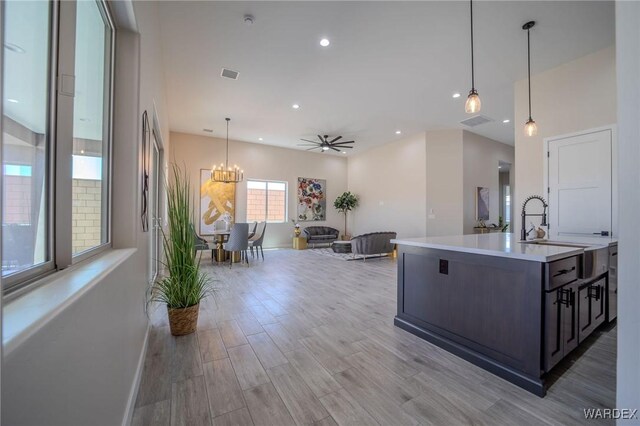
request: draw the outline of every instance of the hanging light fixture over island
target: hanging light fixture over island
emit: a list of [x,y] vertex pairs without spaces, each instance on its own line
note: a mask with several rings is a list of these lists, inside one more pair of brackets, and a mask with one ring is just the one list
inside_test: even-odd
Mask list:
[[535,21],[529,21],[523,25],[522,29],[527,31],[527,40],[528,62],[528,100],[529,116],[524,128],[525,134],[530,137],[537,135],[537,127],[536,122],[532,119],[531,110],[531,86],[530,47],[530,29],[535,26]]
[[243,171],[237,165],[229,166],[229,126],[230,118],[225,118],[227,124],[226,147],[226,163],[221,163],[220,166],[213,166],[211,173],[211,180],[215,182],[230,183],[237,183],[243,181]]
[[472,87],[470,91],[467,99],[465,103],[465,113],[476,113],[480,111],[481,107],[481,101],[478,93],[475,87],[474,52],[474,45],[473,22],[473,0],[470,0],[470,16],[471,50],[471,77]]

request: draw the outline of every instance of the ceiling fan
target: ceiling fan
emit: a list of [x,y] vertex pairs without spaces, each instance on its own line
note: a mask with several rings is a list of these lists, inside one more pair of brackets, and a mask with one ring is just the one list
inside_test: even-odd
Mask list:
[[339,142],[342,136],[335,137],[331,140],[328,139],[330,135],[317,135],[320,142],[306,139],[300,139],[307,144],[298,144],[298,146],[304,146],[311,147],[306,150],[308,151],[318,149],[324,151],[328,151],[329,149],[340,152],[341,150],[346,148],[351,149],[354,147],[348,145],[356,142],[354,141],[345,141]]

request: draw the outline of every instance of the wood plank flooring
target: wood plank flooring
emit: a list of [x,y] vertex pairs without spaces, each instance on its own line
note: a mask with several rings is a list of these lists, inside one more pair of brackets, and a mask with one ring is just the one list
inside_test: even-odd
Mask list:
[[[265,261],[253,261],[250,266],[219,267],[202,258],[203,269],[215,280],[216,293],[201,304],[198,333],[174,338],[169,333],[165,310],[159,307],[152,315],[152,328],[133,419],[133,425],[327,425],[495,425],[585,424],[584,408],[613,408],[615,403],[616,327],[599,331],[554,371],[554,382],[545,398],[541,399],[437,347],[393,326],[396,304],[396,265],[394,260],[385,258],[363,261],[345,261],[322,256],[309,251],[270,250],[265,252]],[[589,424],[614,424],[604,420],[589,420]]]

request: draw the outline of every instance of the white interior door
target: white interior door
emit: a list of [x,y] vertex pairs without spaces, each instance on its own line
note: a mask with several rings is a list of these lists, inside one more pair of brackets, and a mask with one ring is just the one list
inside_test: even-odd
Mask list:
[[549,227],[549,234],[551,238],[555,236],[611,236],[613,231],[612,214],[613,207],[612,190],[612,130],[603,130],[570,137],[565,137],[548,141]]

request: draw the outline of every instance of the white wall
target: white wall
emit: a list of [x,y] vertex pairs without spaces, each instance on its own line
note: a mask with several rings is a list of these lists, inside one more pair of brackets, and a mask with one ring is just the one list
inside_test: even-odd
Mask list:
[[[494,223],[498,225],[500,213],[500,194],[499,171],[498,166],[500,161],[512,164],[514,163],[514,147],[487,138],[464,130],[463,135],[464,169],[463,208],[464,213],[463,230],[464,234],[472,234],[477,223],[476,216],[476,187],[486,187],[490,189],[490,217],[486,224]],[[512,185],[511,189],[512,193],[514,189]]]
[[[612,46],[536,75],[532,76],[532,115],[538,126],[538,136],[526,137],[523,130],[528,114],[527,79],[521,80],[515,83],[515,183],[517,190],[515,194],[516,213],[526,197],[536,194],[546,197],[543,186],[543,138],[571,133],[616,123],[616,81],[615,48]],[[520,228],[520,217],[516,214],[514,226],[516,230]]]
[[[244,169],[244,181],[236,186],[236,222],[246,222],[246,181],[250,179],[286,181],[288,185],[288,206],[289,218],[295,218],[297,202],[297,178],[304,177],[327,179],[327,220],[322,222],[301,222],[302,227],[319,225],[334,227],[342,232],[344,225],[344,218],[333,207],[334,200],[347,189],[347,161],[344,157],[328,154],[308,152],[258,144],[230,141],[229,156],[230,163],[235,164]],[[171,150],[170,161],[182,166],[187,165],[194,190],[195,202],[199,205],[200,169],[211,169],[212,165],[224,161],[226,141],[222,139],[182,133],[171,132]],[[281,224],[273,223],[268,224],[264,247],[292,247],[293,224],[289,221]]]
[[427,236],[458,235],[463,234],[463,145],[462,130],[443,130],[426,132],[426,183],[427,205]]
[[[140,212],[141,116],[143,110],[157,110],[165,143],[169,142],[164,100],[162,68],[159,46],[159,27],[156,2],[135,2],[138,35],[132,25],[117,30],[113,151],[113,174],[112,239],[114,248],[136,248],[135,252],[116,270],[105,276],[90,290],[52,317],[45,320],[42,329],[16,348],[5,360],[3,372],[10,370],[13,374],[3,377],[3,408],[11,407],[11,411],[3,410],[3,424],[89,425],[128,424],[136,392],[136,379],[146,337],[148,322],[144,307],[149,275],[149,233],[142,233],[139,216]],[[113,8],[125,7],[127,2],[114,2]]]
[[[619,238],[618,342],[617,377],[617,408],[640,408],[640,310],[638,306],[640,299],[640,286],[638,280],[640,273],[640,226],[638,222],[640,215],[640,126],[640,103],[640,86],[637,79],[640,74],[640,39],[638,29],[640,18],[640,3],[619,1],[616,5],[617,103],[618,118],[619,192],[619,226],[621,231]],[[639,418],[625,421],[618,420],[618,424],[640,424]]]
[[378,231],[396,231],[399,237],[417,237],[426,235],[426,167],[425,133],[421,133],[348,157],[348,173],[349,191],[359,196],[359,207],[350,214],[351,232],[354,235]]

